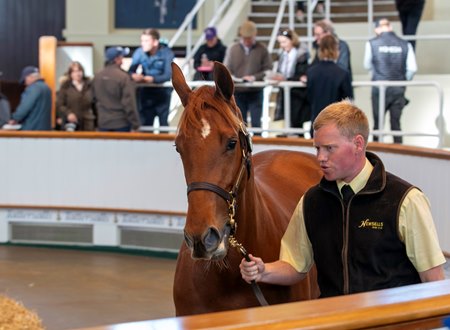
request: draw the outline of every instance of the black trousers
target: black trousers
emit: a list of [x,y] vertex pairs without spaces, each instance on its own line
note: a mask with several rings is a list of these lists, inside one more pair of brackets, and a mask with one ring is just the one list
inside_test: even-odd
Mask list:
[[[400,131],[401,129],[400,118],[401,120],[402,111],[407,102],[405,96],[405,87],[389,87],[386,89],[385,100],[385,107],[384,105],[385,113],[388,111],[390,112],[390,127],[392,131]],[[379,88],[373,86],[372,91],[372,105],[374,124],[374,128],[376,131],[379,127]],[[402,143],[402,136],[394,136],[394,143]],[[378,137],[374,137],[374,141],[378,141]]]

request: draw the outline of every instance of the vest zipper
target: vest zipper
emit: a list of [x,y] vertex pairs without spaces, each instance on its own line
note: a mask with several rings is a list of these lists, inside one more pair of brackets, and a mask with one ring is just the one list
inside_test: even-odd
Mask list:
[[349,202],[346,208],[344,204],[341,200],[341,202],[343,209],[343,242],[342,253],[343,275],[343,294],[349,294],[349,280],[348,259],[348,235],[349,219],[348,212],[350,201]]

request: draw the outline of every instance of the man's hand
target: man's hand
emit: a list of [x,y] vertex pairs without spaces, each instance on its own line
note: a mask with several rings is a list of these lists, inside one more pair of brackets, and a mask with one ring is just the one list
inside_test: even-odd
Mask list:
[[242,277],[247,283],[251,283],[252,280],[256,280],[254,281],[259,282],[265,269],[265,265],[261,258],[255,257],[254,257],[250,254],[249,256],[251,260],[252,261],[247,261],[243,258],[240,265],[240,269]]

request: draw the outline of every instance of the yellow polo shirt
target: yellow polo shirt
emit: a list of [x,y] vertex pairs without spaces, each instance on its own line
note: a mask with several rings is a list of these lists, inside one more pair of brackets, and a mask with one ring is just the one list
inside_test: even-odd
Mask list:
[[[439,244],[438,238],[432,217],[429,200],[420,190],[413,188],[407,194],[402,203],[399,216],[399,234],[400,238],[405,245],[408,257],[418,272],[422,272],[445,263],[446,261]],[[287,229],[281,241],[280,260],[284,261],[290,264],[299,272],[307,272],[313,266],[313,253],[311,244],[307,235],[303,215],[303,196],[293,213]],[[373,169],[372,164],[366,159],[365,167],[349,184],[342,181],[336,183],[339,190],[345,183],[350,185],[355,194],[362,190],[365,186]]]

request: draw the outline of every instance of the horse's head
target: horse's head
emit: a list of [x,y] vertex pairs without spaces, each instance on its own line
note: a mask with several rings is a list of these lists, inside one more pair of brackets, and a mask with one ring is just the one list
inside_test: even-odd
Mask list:
[[176,64],[172,63],[173,75],[172,79],[173,85],[185,108],[179,123],[175,142],[176,148],[182,159],[186,181],[188,186],[188,209],[184,231],[186,244],[190,249],[194,259],[221,260],[227,253],[229,245],[228,239],[234,228],[233,220],[234,214],[235,198],[242,191],[245,181],[250,177],[250,163],[251,145],[249,136],[243,124],[241,114],[234,100],[234,85],[230,74],[224,65],[216,62],[214,68],[214,76],[215,88],[211,86],[202,86],[193,91],[187,84],[181,70]]

